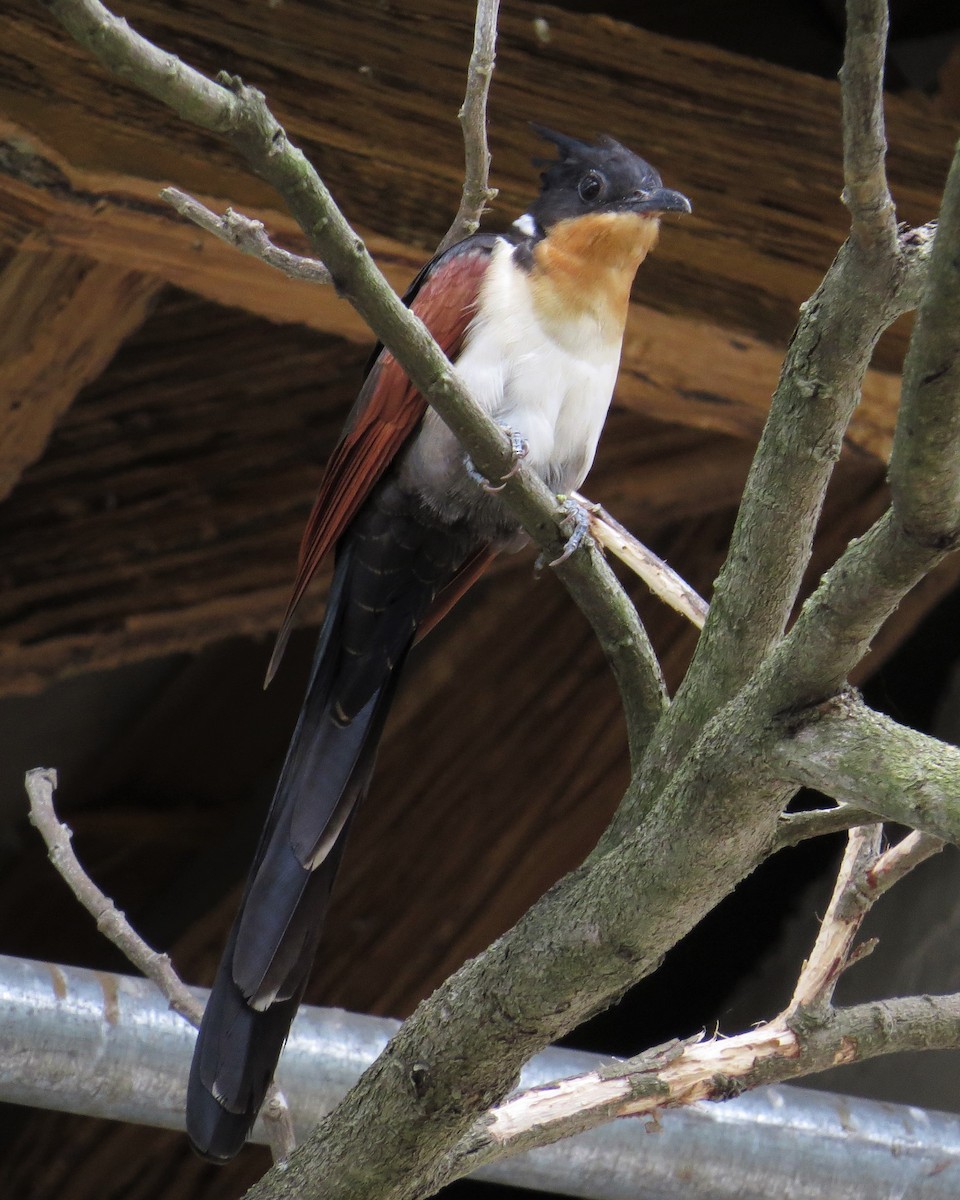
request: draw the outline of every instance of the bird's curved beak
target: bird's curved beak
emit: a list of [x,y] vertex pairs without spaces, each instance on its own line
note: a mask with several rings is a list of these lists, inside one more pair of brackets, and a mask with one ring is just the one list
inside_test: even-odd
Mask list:
[[652,191],[639,193],[628,201],[629,210],[637,213],[654,214],[669,212],[692,213],[692,206],[690,200],[680,192],[665,188],[659,188]]

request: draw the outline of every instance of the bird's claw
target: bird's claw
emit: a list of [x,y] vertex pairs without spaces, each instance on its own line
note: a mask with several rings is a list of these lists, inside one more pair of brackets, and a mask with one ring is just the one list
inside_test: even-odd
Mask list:
[[570,496],[562,497],[561,506],[565,515],[564,520],[573,521],[573,529],[564,546],[562,553],[556,558],[551,561],[546,561],[543,553],[538,556],[535,566],[535,571],[540,572],[544,566],[555,567],[567,560],[579,547],[589,532],[591,520],[589,511],[577,500]]
[[502,482],[494,485],[476,469],[470,456],[465,454],[463,461],[465,469],[469,477],[487,493],[494,494],[503,490],[507,481],[519,471],[521,461],[529,454],[529,448],[526,441],[519,432],[506,425],[500,425],[509,440],[514,461],[512,466],[508,472],[500,477]]

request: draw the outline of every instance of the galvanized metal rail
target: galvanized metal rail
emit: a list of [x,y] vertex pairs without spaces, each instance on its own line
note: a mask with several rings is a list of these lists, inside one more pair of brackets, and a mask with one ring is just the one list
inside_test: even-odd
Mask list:
[[[655,1134],[638,1120],[623,1120],[480,1171],[478,1177],[522,1187],[599,1200],[809,1200],[813,1197],[847,1200],[953,1200],[960,1195],[960,1117],[783,1086],[763,1089],[721,1104],[702,1104],[664,1114]],[[0,956],[0,1100],[175,1129],[182,1128],[184,1091],[195,1033],[171,1011],[153,986],[143,979]],[[281,1063],[279,1077],[295,1115],[298,1137],[303,1137],[336,1102],[383,1047],[399,1023],[335,1010],[301,1009]],[[535,1059],[524,1074],[524,1085],[581,1073],[597,1065],[595,1055],[553,1048]]]

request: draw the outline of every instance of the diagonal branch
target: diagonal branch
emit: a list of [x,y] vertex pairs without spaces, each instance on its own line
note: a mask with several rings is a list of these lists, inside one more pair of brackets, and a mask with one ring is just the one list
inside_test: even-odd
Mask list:
[[815,1011],[820,1014],[829,1010],[836,985],[841,975],[853,960],[853,945],[867,912],[876,897],[869,889],[869,871],[876,866],[880,856],[883,828],[880,824],[857,826],[849,831],[847,843],[831,898],[821,923],[814,946],[808,959],[803,965],[786,1014],[790,1019],[800,1012]]
[[723,1101],[755,1087],[800,1078],[840,1065],[909,1050],[960,1048],[960,994],[940,996],[918,996],[831,1010],[819,1020],[798,1020],[788,1011],[760,1027],[734,1037],[676,1042],[599,1071],[525,1091],[491,1110],[449,1152],[430,1181],[436,1189],[493,1162],[548,1144],[616,1119],[631,1116],[656,1116],[659,1110],[705,1101]]
[[889,475],[894,505],[901,523],[912,537],[939,548],[952,548],[960,535],[960,148],[958,144],[947,180],[940,213],[939,226],[930,261],[928,281],[904,364],[901,404],[894,439]]
[[[341,294],[351,302],[468,451],[477,469],[490,480],[508,475],[502,497],[551,562],[562,553],[566,540],[562,525],[566,512],[543,482],[522,464],[517,471],[512,451],[499,426],[473,402],[458,375],[420,320],[403,305],[374,263],[363,242],[346,221],[320,177],[271,113],[261,92],[222,72],[216,84],[144,39],[95,0],[43,0],[48,8],[73,36],[111,70],[168,105],[186,119],[226,137],[252,168],[282,195]],[[557,572],[590,622],[614,672],[626,711],[632,759],[636,762],[666,704],[665,689],[652,647],[629,599],[594,548],[586,547],[559,565]]]
[[[833,893],[809,958],[802,966],[790,1004],[774,1019],[737,1037],[704,1039],[702,1035],[671,1042],[630,1059],[568,1079],[531,1088],[492,1108],[446,1156],[431,1186],[442,1186],[486,1164],[554,1142],[619,1117],[656,1114],[659,1110],[705,1100],[723,1100],[752,1087],[806,1075],[834,1066],[904,1049],[909,1044],[931,1049],[929,1020],[935,1008],[945,1015],[957,1009],[960,996],[914,998],[837,1010],[830,1003],[839,975],[873,948],[870,942],[855,952],[853,944],[868,910],[885,891],[943,845],[924,835],[912,835],[881,853],[882,827],[876,824],[851,830]],[[882,1036],[867,1045],[859,1031],[882,1018]],[[947,1016],[940,1033],[949,1045],[960,1045],[960,1031],[950,1030]]]
[[888,511],[862,538],[853,541],[804,606],[791,631],[763,668],[762,676],[773,712],[811,705],[839,691],[851,671],[865,655],[873,637],[907,592],[960,543],[960,144],[947,180],[938,231],[929,259],[929,281],[922,300],[905,367],[903,398],[896,428],[890,474],[893,503]]

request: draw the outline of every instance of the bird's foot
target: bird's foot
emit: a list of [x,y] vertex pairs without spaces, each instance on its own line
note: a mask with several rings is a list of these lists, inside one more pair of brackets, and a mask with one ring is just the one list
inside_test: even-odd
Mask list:
[[555,567],[567,560],[579,547],[590,530],[591,517],[588,509],[576,499],[570,496],[557,497],[565,514],[564,522],[572,522],[573,528],[560,555],[551,561],[546,561],[544,554],[540,554],[536,560],[535,571],[539,573],[545,566]]
[[508,426],[500,425],[510,442],[511,451],[514,457],[514,462],[510,470],[502,476],[500,484],[494,485],[476,469],[470,456],[465,454],[463,460],[465,469],[469,477],[485,491],[492,494],[502,491],[507,480],[515,475],[519,469],[521,461],[529,454],[529,447],[526,441],[519,432]]

